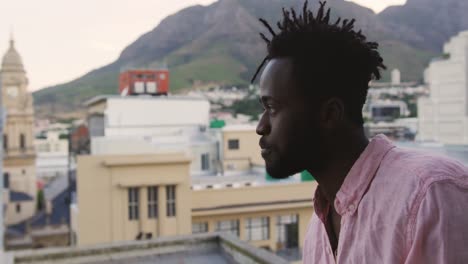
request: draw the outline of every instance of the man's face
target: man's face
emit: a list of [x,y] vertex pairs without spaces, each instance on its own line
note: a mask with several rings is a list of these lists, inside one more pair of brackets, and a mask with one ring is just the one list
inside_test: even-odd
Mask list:
[[267,172],[274,178],[285,178],[307,169],[321,165],[320,156],[320,144],[318,127],[312,104],[295,85],[292,72],[293,69],[291,60],[286,58],[271,60],[265,68],[261,77],[260,84],[260,98],[264,111],[257,127],[257,133],[261,135],[260,144],[262,151],[262,156],[266,163]]

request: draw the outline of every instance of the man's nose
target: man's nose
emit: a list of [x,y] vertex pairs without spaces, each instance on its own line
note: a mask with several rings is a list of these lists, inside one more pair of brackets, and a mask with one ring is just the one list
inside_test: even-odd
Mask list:
[[258,124],[256,128],[256,133],[261,136],[269,134],[271,129],[270,128],[269,120],[268,115],[264,114],[262,114]]

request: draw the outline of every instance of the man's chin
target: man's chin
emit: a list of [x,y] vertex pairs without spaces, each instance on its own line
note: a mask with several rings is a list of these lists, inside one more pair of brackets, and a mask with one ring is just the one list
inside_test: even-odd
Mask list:
[[294,175],[294,173],[290,173],[285,171],[283,171],[273,168],[271,168],[267,166],[266,170],[269,176],[274,179],[285,179],[293,175]]

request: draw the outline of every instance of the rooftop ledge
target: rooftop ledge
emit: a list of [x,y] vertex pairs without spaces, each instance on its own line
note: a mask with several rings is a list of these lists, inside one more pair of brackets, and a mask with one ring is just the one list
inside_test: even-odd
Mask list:
[[191,159],[184,155],[166,155],[168,156],[160,155],[134,155],[121,157],[116,156],[112,157],[108,157],[104,159],[102,164],[107,167],[120,166],[134,166],[143,165],[166,164],[179,164],[190,163]]
[[83,263],[96,264],[100,264],[113,263],[117,260],[121,263],[228,263],[286,264],[288,262],[280,257],[263,249],[257,248],[231,235],[219,233],[196,234],[195,235],[177,236],[146,241],[134,241],[92,246],[20,251],[10,253],[10,263],[14,264],[19,263],[70,263],[79,264]]

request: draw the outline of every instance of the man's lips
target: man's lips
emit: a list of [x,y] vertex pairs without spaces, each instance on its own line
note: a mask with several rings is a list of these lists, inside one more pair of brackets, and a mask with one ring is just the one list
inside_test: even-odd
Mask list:
[[268,146],[268,143],[267,145],[264,138],[261,138],[259,142],[259,145],[261,149],[261,156],[265,159],[270,153],[271,155],[272,150],[270,146]]
[[261,151],[261,155],[264,159],[265,158],[270,154],[271,154],[272,150],[271,152],[271,148],[262,148]]

